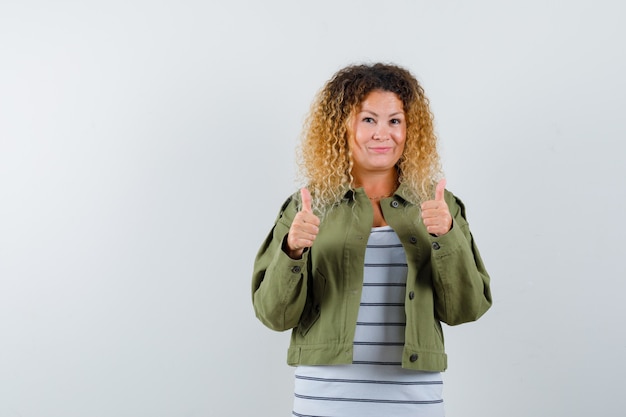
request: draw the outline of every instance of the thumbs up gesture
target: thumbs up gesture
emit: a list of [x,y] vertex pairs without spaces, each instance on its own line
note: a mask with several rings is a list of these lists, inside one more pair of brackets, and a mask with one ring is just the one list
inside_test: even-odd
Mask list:
[[313,212],[311,206],[311,195],[307,188],[301,188],[302,209],[295,216],[288,233],[285,251],[292,259],[301,259],[304,249],[312,246],[319,231],[320,220]]
[[447,203],[445,202],[444,195],[446,180],[442,179],[436,186],[435,199],[423,202],[421,206],[422,213],[422,218],[428,232],[433,235],[438,236],[446,234],[452,228],[452,218]]

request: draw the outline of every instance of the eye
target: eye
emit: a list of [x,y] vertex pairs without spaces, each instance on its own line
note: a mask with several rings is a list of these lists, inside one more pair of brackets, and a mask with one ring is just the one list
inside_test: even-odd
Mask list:
[[364,117],[363,120],[363,122],[368,123],[373,123],[375,122],[373,118],[371,117]]
[[399,119],[395,118],[390,120],[390,123],[394,125],[399,125],[403,122]]

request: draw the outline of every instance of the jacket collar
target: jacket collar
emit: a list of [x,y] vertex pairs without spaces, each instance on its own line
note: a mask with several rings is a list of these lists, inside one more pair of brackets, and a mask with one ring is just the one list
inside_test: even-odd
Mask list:
[[[401,183],[392,196],[393,197],[399,200],[405,205],[408,201],[406,197],[408,193],[408,187],[403,183]],[[355,194],[360,192],[364,192],[362,187],[354,190],[352,189],[347,190],[344,196],[344,200],[350,201],[355,200]]]

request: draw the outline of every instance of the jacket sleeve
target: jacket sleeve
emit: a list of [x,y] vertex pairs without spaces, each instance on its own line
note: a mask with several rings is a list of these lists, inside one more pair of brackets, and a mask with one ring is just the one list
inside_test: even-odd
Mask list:
[[271,329],[279,331],[287,330],[297,326],[306,302],[307,292],[307,263],[309,254],[306,250],[300,260],[292,260],[282,249],[282,245],[297,211],[297,200],[292,196],[284,203],[272,229],[259,250],[254,263],[252,282],[252,298],[254,310],[257,317],[262,323]]
[[446,201],[453,219],[453,228],[446,234],[439,237],[431,236],[431,258],[433,274],[433,283],[435,294],[435,308],[439,319],[449,325],[455,325],[476,320],[486,312],[492,304],[492,300],[490,288],[490,279],[482,260],[466,219],[465,208],[461,200],[446,191]]

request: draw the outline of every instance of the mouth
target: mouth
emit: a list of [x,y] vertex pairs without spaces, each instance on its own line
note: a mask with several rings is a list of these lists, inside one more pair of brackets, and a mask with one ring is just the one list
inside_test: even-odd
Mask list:
[[370,147],[369,150],[375,153],[386,153],[392,149],[391,147]]

